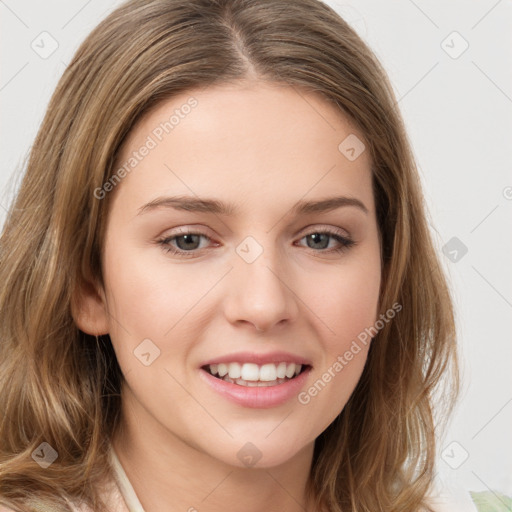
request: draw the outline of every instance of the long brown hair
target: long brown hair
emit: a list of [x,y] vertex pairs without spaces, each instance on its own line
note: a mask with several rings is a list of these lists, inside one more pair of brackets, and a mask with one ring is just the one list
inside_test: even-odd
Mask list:
[[[445,395],[455,398],[458,386],[454,317],[449,290],[429,232],[427,216],[415,163],[391,85],[379,62],[353,29],[331,8],[317,0],[131,0],[112,12],[83,42],[57,86],[32,149],[21,186],[9,212],[0,241],[0,500],[8,506],[37,510],[69,511],[67,500],[85,503],[98,512],[105,510],[99,492],[100,484],[112,475],[108,457],[109,441],[118,427],[122,376],[108,335],[96,338],[78,330],[71,311],[81,285],[90,276],[102,285],[101,249],[111,193],[99,200],[97,191],[114,176],[119,149],[136,122],[163,100],[192,89],[249,79],[281,83],[320,94],[354,122],[364,135],[371,157],[383,266],[380,313],[399,303],[403,309],[375,335],[364,371],[351,398],[334,422],[317,438],[307,493],[319,505],[330,511],[413,511],[427,507],[426,497],[432,485],[436,445],[432,395],[447,374],[452,376]],[[32,453],[45,441],[59,454],[57,460],[44,470],[33,460]]]

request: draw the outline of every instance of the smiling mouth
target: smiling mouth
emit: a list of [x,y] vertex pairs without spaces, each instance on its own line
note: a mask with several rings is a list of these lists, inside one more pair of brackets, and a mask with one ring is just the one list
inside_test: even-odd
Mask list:
[[271,363],[263,365],[259,365],[251,363],[242,363],[216,364],[206,365],[200,368],[214,377],[225,382],[248,387],[268,387],[280,385],[295,378],[312,367],[309,365],[303,365],[283,362],[276,364]]

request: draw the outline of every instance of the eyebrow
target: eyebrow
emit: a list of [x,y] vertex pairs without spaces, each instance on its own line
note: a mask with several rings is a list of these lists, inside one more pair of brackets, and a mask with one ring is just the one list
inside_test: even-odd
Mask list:
[[[207,198],[196,198],[189,196],[171,196],[167,197],[159,197],[151,201],[138,209],[137,215],[141,215],[148,212],[162,207],[193,212],[217,214],[219,215],[232,216],[239,214],[239,208],[233,204],[227,204],[219,200]],[[352,197],[340,196],[336,196],[314,201],[306,201],[302,200],[296,203],[291,210],[291,213],[295,215],[303,215],[315,213],[328,212],[343,207],[356,207],[368,215],[368,209],[360,200]]]

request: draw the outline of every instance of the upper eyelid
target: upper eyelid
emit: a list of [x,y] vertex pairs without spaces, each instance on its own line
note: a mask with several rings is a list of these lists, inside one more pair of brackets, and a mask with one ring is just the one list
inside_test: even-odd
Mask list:
[[[157,238],[171,238],[182,235],[193,234],[205,236],[211,239],[216,237],[215,235],[211,236],[207,233],[213,231],[208,228],[197,228],[192,225],[183,227],[171,228],[172,229],[179,230],[167,235],[162,235]],[[316,224],[300,229],[295,236],[297,236],[302,233],[306,233],[301,236],[306,236],[311,233],[315,233],[316,230],[333,232],[342,231],[346,233],[344,236],[351,237],[349,230],[340,227]]]

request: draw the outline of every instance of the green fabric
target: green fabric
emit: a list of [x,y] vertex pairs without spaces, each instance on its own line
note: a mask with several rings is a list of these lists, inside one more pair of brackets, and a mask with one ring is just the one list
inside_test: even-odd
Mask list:
[[512,512],[512,498],[498,492],[482,491],[484,492],[470,492],[473,501],[477,508],[478,512]]

